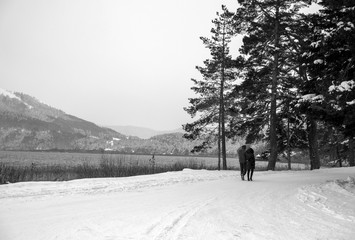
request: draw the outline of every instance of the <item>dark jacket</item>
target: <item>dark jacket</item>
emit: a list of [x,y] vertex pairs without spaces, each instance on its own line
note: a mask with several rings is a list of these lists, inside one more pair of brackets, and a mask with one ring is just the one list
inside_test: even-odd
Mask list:
[[247,169],[255,169],[255,161],[254,150],[251,148],[250,148],[245,151],[245,156],[247,164]]
[[245,149],[244,151],[243,147],[239,147],[237,151],[239,160],[240,163],[244,163],[246,162],[245,155]]

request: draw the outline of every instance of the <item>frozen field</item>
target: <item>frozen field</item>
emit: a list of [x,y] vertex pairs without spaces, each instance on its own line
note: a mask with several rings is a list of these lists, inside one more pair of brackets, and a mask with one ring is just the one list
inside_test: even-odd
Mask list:
[[355,167],[349,168],[324,169],[313,171],[256,172],[253,182],[241,181],[237,171],[229,171],[185,170],[181,172],[172,172],[154,175],[120,178],[86,179],[63,182],[31,182],[0,185],[0,240],[48,240],[81,239],[85,240],[154,239],[278,239],[354,239],[355,233]]
[[[57,165],[74,166],[86,163],[93,165],[99,165],[101,160],[106,159],[116,161],[121,161],[130,164],[130,163],[142,165],[149,165],[149,161],[152,157],[152,155],[140,155],[118,154],[105,154],[77,153],[55,152],[44,152],[10,151],[0,151],[0,164],[3,163],[12,166],[29,166],[33,163],[37,165]],[[185,156],[155,155],[155,160],[157,165],[166,165],[173,164],[178,162],[185,163],[193,162],[197,164],[202,164],[207,167],[217,167],[217,157],[189,156]],[[235,158],[227,158],[228,167],[235,168],[239,168],[239,161]],[[292,168],[296,170],[304,169],[308,169],[308,164],[292,162]],[[256,168],[266,169],[268,162],[266,161],[256,161]],[[279,169],[287,169],[287,162],[277,162],[275,166]]]

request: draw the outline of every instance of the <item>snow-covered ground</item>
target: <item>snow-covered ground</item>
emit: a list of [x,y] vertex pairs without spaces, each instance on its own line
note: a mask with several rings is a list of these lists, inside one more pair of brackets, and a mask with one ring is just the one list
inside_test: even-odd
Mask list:
[[188,170],[153,175],[122,178],[87,179],[64,182],[34,182],[0,185],[0,240],[37,240],[66,239],[101,240],[138,239],[280,239],[355,239],[355,168],[348,168],[326,169],[307,171],[256,172],[253,182],[241,181],[237,171],[222,171]]

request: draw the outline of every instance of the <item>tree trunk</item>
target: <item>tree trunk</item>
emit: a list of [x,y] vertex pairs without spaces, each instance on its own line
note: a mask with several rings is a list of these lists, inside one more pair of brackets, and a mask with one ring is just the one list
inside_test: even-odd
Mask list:
[[222,73],[221,88],[220,97],[221,101],[220,106],[220,116],[221,134],[221,141],[222,149],[221,154],[222,152],[222,158],[223,170],[227,170],[227,166],[226,147],[226,133],[224,121],[224,80],[224,70],[222,67]]
[[287,156],[288,166],[288,170],[291,170],[291,155],[290,138],[290,122],[289,105],[289,100],[287,103],[287,112],[288,110],[287,117]]
[[279,2],[277,2],[275,20],[275,30],[274,28],[275,36],[274,42],[275,48],[273,70],[272,82],[271,91],[271,96],[270,119],[270,156],[268,164],[268,170],[275,170],[275,168],[277,157],[277,135],[276,131],[277,119],[277,114],[276,110],[277,106],[277,87],[279,71],[279,58],[279,49],[278,51],[279,43]]
[[225,27],[224,25],[223,33],[222,44],[223,48],[222,50],[223,56],[222,54],[221,71],[221,80],[220,99],[220,114],[221,134],[222,156],[223,166],[223,170],[227,170],[226,150],[225,121],[225,111],[224,94],[225,74],[225,54],[226,56],[225,49],[225,43],[226,45],[225,38]]
[[336,158],[339,164],[339,167],[342,167],[342,160],[340,155],[339,146],[338,142],[337,141],[336,148],[336,155],[337,157]]
[[225,118],[224,99],[224,77],[224,68],[222,71],[221,91],[220,99],[221,99],[220,107],[221,121],[220,119],[221,129],[221,142],[222,152],[223,170],[227,170],[226,152],[225,125]]
[[[348,163],[349,161],[349,166],[355,166],[355,162],[354,145],[354,133],[351,133],[350,137],[349,138],[349,158]],[[352,56],[354,60],[355,58],[355,48],[352,48]],[[353,79],[355,79],[355,70],[353,73]]]
[[221,168],[221,130],[220,113],[219,114],[219,118],[218,133],[218,169],[220,172]]
[[355,161],[354,146],[354,138],[352,135],[349,139],[349,165],[351,166],[355,166]]
[[317,169],[321,168],[320,167],[320,161],[318,152],[317,133],[317,124],[313,117],[309,115],[308,118],[308,136],[309,146],[310,166],[311,166],[310,170]]
[[[227,166],[226,153],[226,143],[225,130],[224,117],[224,113],[222,113],[222,125],[221,134],[222,142],[221,140],[222,150],[222,154],[223,166],[223,170],[227,170]],[[224,112],[224,107],[223,110]]]

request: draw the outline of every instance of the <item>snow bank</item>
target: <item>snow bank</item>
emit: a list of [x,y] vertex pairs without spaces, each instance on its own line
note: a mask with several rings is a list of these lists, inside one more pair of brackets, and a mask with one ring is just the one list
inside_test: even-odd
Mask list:
[[122,178],[103,178],[83,179],[60,182],[23,182],[5,185],[0,186],[0,200],[20,199],[24,200],[33,199],[37,200],[41,199],[52,198],[56,196],[62,196],[80,194],[90,195],[97,194],[104,194],[129,191],[138,191],[142,189],[167,186],[179,183],[189,184],[190,183],[202,181],[210,181],[235,176],[235,172],[229,171],[221,171],[217,172],[204,170],[197,170],[185,169],[180,172],[170,172],[152,175],[137,176]]
[[308,185],[303,187],[299,189],[298,199],[309,206],[313,208],[321,211],[329,215],[342,220],[346,220],[355,223],[355,203],[355,178],[350,176],[345,180],[336,180],[314,185]]

